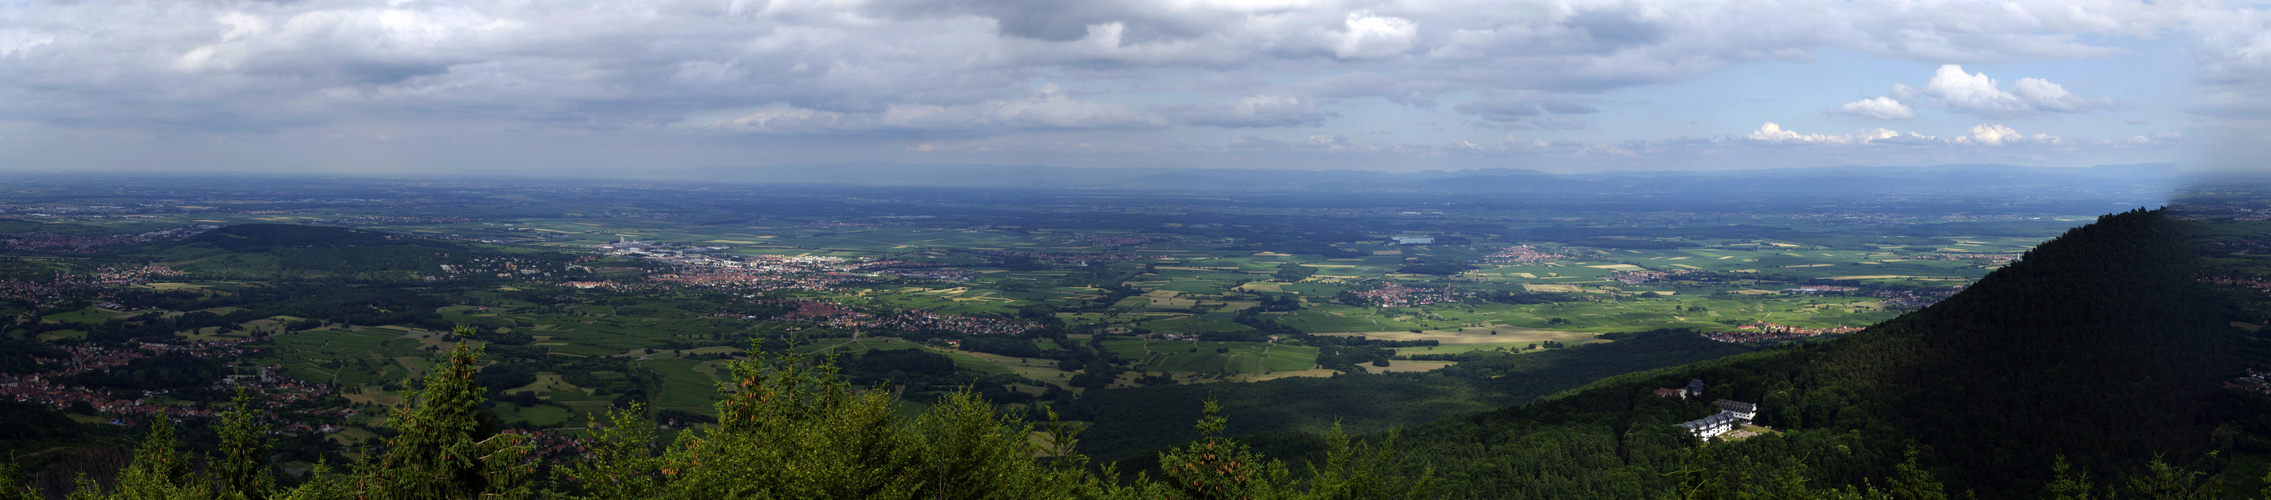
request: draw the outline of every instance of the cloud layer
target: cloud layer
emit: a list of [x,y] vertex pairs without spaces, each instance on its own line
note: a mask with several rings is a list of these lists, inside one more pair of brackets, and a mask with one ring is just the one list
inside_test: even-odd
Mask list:
[[[1652,1],[1032,0],[470,0],[130,1],[37,1],[0,7],[0,123],[36,133],[153,137],[200,141],[313,136],[385,137],[482,135],[517,144],[584,141],[590,134],[690,141],[731,151],[724,137],[828,139],[832,147],[985,144],[992,150],[1105,141],[1118,150],[1206,149],[1221,144],[1264,144],[1271,137],[1356,151],[1430,151],[1443,137],[1370,147],[1310,128],[1361,127],[1384,107],[1463,120],[1458,129],[1547,133],[1603,131],[1606,92],[1682,81],[1760,61],[1811,61],[1827,50],[1943,65],[1925,84],[1837,106],[1830,112],[1877,120],[1908,120],[1929,109],[1993,120],[2110,109],[2121,103],[2030,76],[2004,82],[1956,64],[2090,59],[2123,53],[2118,43],[2200,26],[2200,61],[2225,110],[2266,112],[2265,15],[2207,16],[2217,5],[2187,1],[2053,0],[1936,3],[1921,9],[1906,0]],[[1838,136],[1853,144],[1911,140],[1906,134]],[[1819,142],[1761,129],[1767,143]],[[2005,144],[1975,130],[1970,144]]]

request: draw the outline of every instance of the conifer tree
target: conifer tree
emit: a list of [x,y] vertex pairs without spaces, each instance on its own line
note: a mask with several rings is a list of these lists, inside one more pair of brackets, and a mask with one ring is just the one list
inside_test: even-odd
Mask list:
[[2053,480],[2046,485],[2045,497],[2050,500],[2090,500],[2095,497],[2092,494],[2093,486],[2086,471],[2078,473],[2074,472],[2064,455],[2056,455],[2053,467]]
[[1172,498],[1196,500],[1277,498],[1280,494],[1279,487],[1287,483],[1288,469],[1282,462],[1264,459],[1242,443],[1221,437],[1228,420],[1218,415],[1220,406],[1211,400],[1204,403],[1203,414],[1196,426],[1203,438],[1180,449],[1163,452],[1159,458]]
[[[176,449],[174,431],[170,415],[162,411],[149,417],[151,431],[136,451],[133,458],[106,497],[113,500],[160,500],[204,497],[208,492],[200,487],[202,482],[191,479],[189,461]],[[100,494],[88,482],[80,485],[81,491],[91,495]]]
[[269,428],[256,423],[250,395],[240,386],[233,401],[236,407],[223,415],[220,436],[222,440],[219,459],[215,465],[218,483],[215,487],[221,498],[235,500],[267,500],[275,488],[267,467],[267,456],[270,447],[265,436]]
[[[389,424],[400,433],[388,442],[389,450],[376,467],[358,471],[358,482],[363,494],[376,499],[517,498],[529,495],[527,480],[534,468],[526,460],[531,450],[524,435],[494,433],[493,424],[485,423],[478,407],[484,400],[483,390],[474,380],[480,351],[460,342],[427,376],[423,393],[415,406],[399,411]],[[471,328],[459,326],[455,333],[461,337],[473,334]]]

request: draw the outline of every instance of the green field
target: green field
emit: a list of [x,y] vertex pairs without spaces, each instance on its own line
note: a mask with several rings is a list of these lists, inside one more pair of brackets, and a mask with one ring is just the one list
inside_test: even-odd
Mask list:
[[1109,340],[1104,342],[1104,348],[1125,359],[1138,360],[1133,364],[1138,369],[1159,371],[1222,374],[1242,374],[1313,369],[1318,348],[1306,346],[1280,345],[1257,342],[1169,341],[1139,340]]

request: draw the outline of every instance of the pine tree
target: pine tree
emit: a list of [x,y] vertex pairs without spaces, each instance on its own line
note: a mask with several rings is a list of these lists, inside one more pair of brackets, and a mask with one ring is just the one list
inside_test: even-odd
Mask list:
[[[162,411],[150,417],[150,433],[136,451],[132,460],[106,497],[113,500],[160,500],[205,497],[208,493],[199,482],[190,478],[190,461],[175,448],[174,430],[170,415]],[[94,494],[89,483],[81,483],[81,491]]]
[[269,445],[265,436],[269,428],[255,423],[256,415],[251,407],[252,399],[240,386],[234,399],[235,408],[223,415],[220,436],[222,440],[219,461],[215,464],[218,482],[215,488],[222,498],[241,500],[265,500],[273,494],[274,484],[267,468]]
[[1282,462],[1272,460],[1266,462],[1244,444],[1221,437],[1228,420],[1218,415],[1220,406],[1211,400],[1204,404],[1202,417],[1196,426],[1203,438],[1180,449],[1163,452],[1159,458],[1173,498],[1196,500],[1277,498],[1281,493],[1277,487],[1287,482],[1288,470]]
[[[435,366],[425,380],[425,389],[416,405],[398,412],[389,425],[400,433],[388,442],[389,450],[377,466],[357,472],[363,494],[376,499],[517,498],[530,494],[527,480],[534,468],[526,459],[531,450],[525,435],[494,433],[493,424],[484,421],[478,409],[484,398],[482,389],[474,380],[480,351],[460,342],[447,354],[446,361]],[[472,334],[471,328],[460,326],[455,331],[460,337]]]
[[2093,486],[2086,471],[2077,475],[2063,455],[2057,455],[2053,467],[2053,480],[2046,486],[2045,497],[2050,500],[2092,500]]

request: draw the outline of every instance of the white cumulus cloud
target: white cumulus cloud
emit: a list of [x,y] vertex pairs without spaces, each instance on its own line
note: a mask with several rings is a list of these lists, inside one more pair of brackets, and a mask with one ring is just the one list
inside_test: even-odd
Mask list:
[[1835,145],[1866,145],[1873,144],[1918,145],[1939,144],[1943,142],[1933,137],[1910,132],[1905,133],[1881,128],[1865,130],[1850,134],[1809,134],[1783,129],[1778,123],[1768,122],[1742,138],[1757,143],[1783,145],[1814,144]]
[[1912,109],[1896,100],[1886,97],[1876,97],[1847,103],[1832,111],[1836,113],[1879,120],[1903,120],[1912,119],[1918,116]]
[[2063,141],[2059,138],[2040,133],[2029,136],[2002,124],[1980,124],[1972,127],[1966,135],[1953,139],[1953,143],[1988,146],[1999,146],[2029,144],[2056,145]]
[[2116,104],[2109,98],[2085,98],[2071,94],[2062,85],[2038,78],[2021,78],[2006,90],[1999,82],[1983,73],[1968,73],[1960,65],[1948,64],[1940,67],[1922,89],[1895,83],[1891,91],[1894,97],[1952,111],[1990,117],[2019,117],[2054,112],[2081,112],[2096,108],[2111,108]]
[[1417,24],[1409,19],[1377,15],[1368,10],[1349,13],[1345,21],[1345,31],[1335,49],[1335,55],[1343,59],[1374,59],[1388,57],[1404,52],[1412,47],[1417,37]]

